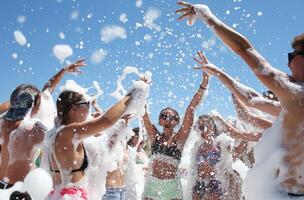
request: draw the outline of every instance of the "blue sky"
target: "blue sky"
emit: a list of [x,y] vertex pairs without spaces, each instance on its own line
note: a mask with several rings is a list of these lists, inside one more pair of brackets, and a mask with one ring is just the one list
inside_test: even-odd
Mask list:
[[[52,52],[54,46],[58,44],[68,44],[73,50],[73,54],[66,59],[73,62],[79,57],[87,58],[88,65],[84,70],[84,74],[78,77],[68,75],[65,79],[73,79],[78,83],[86,87],[92,86],[94,80],[98,81],[105,93],[99,100],[100,106],[105,109],[116,101],[109,94],[115,90],[117,77],[122,73],[122,69],[126,66],[136,66],[142,71],[150,70],[153,74],[153,82],[150,92],[152,118],[156,121],[159,111],[164,107],[170,106],[176,108],[182,116],[201,80],[201,72],[190,69],[196,64],[192,58],[197,50],[203,50],[211,62],[221,67],[228,73],[234,77],[238,77],[241,82],[261,92],[265,90],[260,83],[249,70],[247,66],[224,46],[201,21],[190,27],[183,21],[178,23],[175,19],[179,17],[173,13],[178,7],[175,0],[143,0],[140,7],[136,7],[136,0],[114,0],[110,1],[102,0],[79,1],[65,0],[34,0],[30,1],[22,0],[15,1],[3,0],[0,3],[0,56],[1,70],[0,101],[7,100],[12,90],[21,83],[32,83],[42,88],[45,82],[59,69],[63,66]],[[287,1],[283,0],[208,0],[204,1],[191,1],[194,3],[205,2],[217,16],[229,25],[234,26],[239,31],[249,38],[254,45],[268,60],[274,66],[284,71],[289,72],[287,65],[287,52],[291,52],[290,41],[294,36],[303,32],[304,6],[304,1],[300,0]],[[215,109],[224,116],[235,115],[229,92],[216,79],[212,77],[209,95],[198,109],[197,114],[205,113]],[[116,25],[124,28],[126,35],[124,39],[116,39],[107,43],[101,40],[101,30],[108,25]],[[152,26],[144,26],[144,16],[149,9],[159,14]],[[107,53],[102,62],[93,64],[90,59],[93,52],[101,49]],[[21,46],[15,41],[13,32],[17,30],[21,31],[26,38],[28,45]],[[134,76],[130,76],[123,84],[128,88]],[[121,22],[118,18],[124,13],[127,19],[125,23]],[[66,36],[63,40],[59,35],[60,31]],[[20,17],[26,20],[20,24]],[[73,13],[75,17],[71,19]]]

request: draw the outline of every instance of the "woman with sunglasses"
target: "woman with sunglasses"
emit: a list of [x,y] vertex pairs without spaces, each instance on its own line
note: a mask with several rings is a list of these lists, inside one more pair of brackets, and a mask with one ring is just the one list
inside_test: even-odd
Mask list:
[[85,175],[85,171],[89,164],[83,142],[86,138],[99,134],[104,130],[112,126],[125,112],[132,98],[132,93],[126,96],[102,115],[92,119],[93,120],[86,121],[88,115],[91,103],[84,95],[73,91],[64,91],[59,96],[57,100],[57,129],[51,137],[53,139],[50,151],[50,166],[55,186],[55,190],[50,199],[59,199],[65,196],[79,200],[88,200],[87,185],[87,181]]
[[143,117],[144,125],[147,131],[149,137],[149,141],[151,145],[151,150],[150,163],[143,196],[145,200],[155,200],[160,199],[165,200],[182,199],[182,190],[178,172],[178,166],[180,162],[183,149],[185,143],[191,130],[193,123],[195,110],[200,103],[209,81],[209,75],[206,73],[203,74],[203,80],[199,88],[193,97],[187,109],[180,129],[175,134],[174,129],[180,122],[180,118],[178,112],[172,108],[168,107],[162,110],[159,115],[159,125],[163,128],[162,133],[151,123],[147,111]]
[[[261,132],[256,135],[239,131],[229,124],[221,117],[217,115],[212,116],[210,115],[201,115],[194,126],[194,130],[201,134],[202,141],[197,145],[199,147],[195,156],[195,161],[197,173],[197,176],[195,184],[193,188],[192,199],[195,200],[208,200],[231,199],[236,200],[241,199],[241,180],[239,175],[236,171],[232,169],[232,160],[236,150],[234,147],[234,143],[231,138],[243,142],[258,141],[261,136]],[[223,135],[220,136],[220,133],[224,133],[230,137]]]

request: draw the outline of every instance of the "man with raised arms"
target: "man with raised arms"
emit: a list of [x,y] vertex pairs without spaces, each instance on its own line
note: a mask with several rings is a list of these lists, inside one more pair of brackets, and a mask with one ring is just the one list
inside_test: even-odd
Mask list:
[[288,54],[288,65],[291,71],[291,76],[271,66],[259,53],[248,40],[248,39],[225,24],[212,14],[208,6],[200,4],[194,5],[184,2],[178,2],[183,8],[175,12],[184,14],[178,18],[180,19],[189,18],[190,25],[196,19],[201,19],[218,35],[220,39],[245,61],[256,76],[265,86],[275,93],[281,104],[282,110],[281,114],[282,120],[282,138],[281,145],[285,151],[282,160],[285,166],[284,172],[281,168],[278,172],[280,183],[284,191],[291,195],[304,195],[304,175],[303,171],[304,163],[304,142],[303,144],[304,132],[303,126],[304,124],[304,64],[304,34],[296,36],[292,42],[292,47],[294,51]]

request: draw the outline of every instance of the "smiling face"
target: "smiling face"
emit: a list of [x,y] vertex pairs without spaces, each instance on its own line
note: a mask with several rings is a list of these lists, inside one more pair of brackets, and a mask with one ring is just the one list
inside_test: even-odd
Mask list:
[[160,125],[165,128],[173,129],[175,126],[179,124],[179,116],[178,114],[175,110],[168,108],[163,110],[162,110],[159,116],[159,125]]

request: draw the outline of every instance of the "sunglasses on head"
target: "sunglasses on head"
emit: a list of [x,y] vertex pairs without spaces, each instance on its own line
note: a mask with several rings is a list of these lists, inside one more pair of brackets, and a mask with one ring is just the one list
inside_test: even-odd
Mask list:
[[288,62],[290,63],[295,56],[298,55],[304,56],[304,51],[296,51],[288,53]]
[[177,122],[178,118],[176,115],[173,116],[166,114],[161,114],[160,117],[161,119],[166,120],[176,120]]

